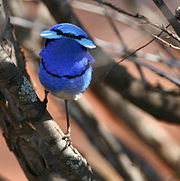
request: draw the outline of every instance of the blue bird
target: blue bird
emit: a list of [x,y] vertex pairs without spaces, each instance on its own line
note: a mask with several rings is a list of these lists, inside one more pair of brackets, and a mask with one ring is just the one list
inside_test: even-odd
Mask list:
[[40,53],[41,58],[40,67],[38,73],[40,81],[45,88],[45,94],[44,103],[46,108],[47,100],[47,95],[50,91],[54,96],[65,100],[65,105],[67,121],[67,131],[66,135],[70,137],[70,128],[68,108],[68,100],[75,100],[79,98],[81,94],[86,90],[89,85],[91,81],[92,75],[92,63],[95,61],[88,51],[88,49],[92,49],[96,47],[94,43],[90,40],[89,40],[87,35],[82,29],[75,25],[68,23],[64,23],[51,26],[50,30],[46,30],[40,33],[41,36],[46,39],[45,45],[43,49]]

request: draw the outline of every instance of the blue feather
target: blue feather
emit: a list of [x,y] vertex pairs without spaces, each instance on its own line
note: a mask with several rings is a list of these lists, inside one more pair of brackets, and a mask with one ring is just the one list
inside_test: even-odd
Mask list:
[[39,69],[38,73],[40,81],[44,86],[48,90],[55,94],[60,92],[64,92],[67,96],[62,95],[64,99],[68,99],[68,95],[76,95],[85,91],[89,85],[92,77],[92,68],[91,64],[95,61],[86,48],[91,48],[96,47],[91,40],[87,39],[87,34],[80,28],[74,25],[66,23],[61,24],[53,25],[50,30],[43,31],[41,34],[42,37],[49,39],[46,43],[43,49],[40,53],[40,55],[42,58]]
[[46,30],[42,32],[41,31],[40,36],[47,39],[59,39],[63,36],[61,35],[56,35],[58,34],[54,31]]
[[50,72],[54,72],[56,74],[60,76],[68,75],[72,75],[73,76],[81,73],[85,68],[90,61],[91,65],[95,60],[94,59],[89,53],[89,52],[83,49],[77,42],[67,38],[62,37],[64,38],[59,39],[49,42],[47,46],[43,48],[43,49],[40,53],[46,66]]
[[92,74],[92,69],[91,65],[81,77],[77,77],[73,79],[71,79],[64,77],[60,78],[51,76],[51,74],[49,74],[43,69],[43,65],[41,63],[40,65],[40,69],[38,73],[39,75],[40,82],[44,85],[45,85],[46,89],[52,92],[53,93],[57,93],[62,91],[68,94],[72,94],[79,95],[77,94],[82,93],[86,90],[90,83]]
[[87,39],[87,34],[80,28],[78,26],[67,23],[61,23],[63,24],[58,24],[51,26],[50,30],[46,30],[42,32],[41,33],[40,35],[45,38],[48,39],[60,39],[63,37],[61,36],[73,39],[83,46],[87,48],[92,49],[96,47],[96,46],[91,40]]

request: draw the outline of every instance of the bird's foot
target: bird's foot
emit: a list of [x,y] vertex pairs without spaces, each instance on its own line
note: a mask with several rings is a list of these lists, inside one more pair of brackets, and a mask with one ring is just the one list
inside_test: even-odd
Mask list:
[[49,91],[45,90],[45,97],[43,101],[42,106],[37,118],[39,119],[37,120],[41,120],[42,117],[46,109],[48,100],[47,99],[48,92]]
[[66,142],[65,148],[67,148],[72,145],[71,136],[70,128],[64,135],[62,138],[62,140],[65,140]]
[[48,104],[43,102],[43,104],[37,118],[38,120],[42,120],[41,119],[46,109],[46,105]]
[[70,126],[67,131],[64,135],[62,139],[66,141],[66,144],[64,148],[65,149],[69,148],[67,147],[71,147],[71,148],[75,154],[79,154],[77,150],[72,146],[71,135],[70,137],[71,133],[70,135],[71,131],[70,133]]

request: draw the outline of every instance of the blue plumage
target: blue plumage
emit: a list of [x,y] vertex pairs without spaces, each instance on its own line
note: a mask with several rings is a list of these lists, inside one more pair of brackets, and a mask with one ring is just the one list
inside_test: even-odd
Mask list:
[[41,31],[41,36],[47,39],[59,39],[63,37],[67,37],[72,38],[72,39],[80,44],[85,47],[91,49],[96,47],[92,41],[88,39],[87,38],[87,34],[80,28],[75,25],[68,23],[61,23],[63,24],[58,24],[51,26],[50,30],[46,30],[42,32]]
[[92,68],[91,64],[95,61],[93,57],[88,53],[88,48],[94,48],[96,47],[91,40],[87,39],[87,34],[80,28],[74,25],[67,23],[63,23],[61,24],[53,25],[50,29],[42,32],[41,36],[47,39],[47,41],[43,49],[40,53],[40,55],[42,58],[38,74],[41,82],[46,89],[51,92],[56,96],[67,100],[71,99],[75,99],[77,95],[85,91],[89,85],[91,80],[92,74]]

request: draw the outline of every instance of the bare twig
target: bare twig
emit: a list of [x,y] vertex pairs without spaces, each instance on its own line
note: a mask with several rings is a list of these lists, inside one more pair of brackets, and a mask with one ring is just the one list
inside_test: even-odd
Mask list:
[[[130,13],[124,10],[119,8],[112,4],[103,0],[93,0],[91,1],[95,1],[101,4],[105,5],[114,10],[125,15],[141,20],[144,20],[143,24],[144,22],[144,24],[148,24],[152,26],[161,30],[166,33],[173,38],[179,42],[180,42],[179,33],[175,32],[178,34],[176,35],[170,31],[168,30],[167,29],[167,28],[162,27],[159,25],[152,23],[148,18],[143,15],[138,14],[140,13],[134,14]],[[178,28],[178,23],[175,17],[173,16],[174,18],[172,19],[171,24],[173,20],[174,25],[175,24],[177,25],[173,27],[176,28],[174,27]]]
[[[142,23],[140,24],[127,16],[123,14],[121,14],[108,8],[107,10],[109,15],[114,19],[120,22],[128,25],[141,31],[142,31],[152,38],[152,32],[148,32],[142,25]],[[78,0],[71,2],[71,5],[75,8],[83,10],[101,15],[105,15],[104,8],[101,7],[96,5],[83,2],[77,1]],[[171,37],[173,37],[176,41],[180,42],[180,38],[175,34],[174,33],[163,26],[157,25],[150,22],[149,21],[149,25],[150,25],[165,32]],[[174,60],[175,58],[175,56],[168,50],[166,46],[158,41],[156,41],[163,49],[169,56],[170,57]]]
[[[110,14],[108,14],[108,12],[105,7],[105,11],[107,14],[108,15],[107,18],[109,21],[111,25],[111,26],[116,34],[121,43],[122,43],[123,47],[123,48],[125,52],[129,50],[128,49],[119,32],[116,27],[116,26],[113,21],[111,17],[110,18]],[[154,69],[150,64],[149,67],[147,63],[146,66],[147,67],[148,67],[153,71],[154,71],[160,75],[165,77],[172,81],[174,81],[173,78],[174,77],[170,77],[165,73],[159,70],[158,72],[157,70],[154,66]],[[135,62],[137,68],[139,72],[143,82],[145,83],[146,82],[142,72],[141,70],[141,66],[140,68],[139,63]],[[155,36],[156,38],[159,36]],[[176,81],[177,83],[178,78]],[[169,46],[171,45],[170,43]]]
[[138,14],[140,13],[133,14],[126,11],[117,7],[110,3],[103,0],[91,0],[97,2],[104,5],[109,7],[114,10],[118,12],[134,18],[137,18],[138,19],[147,21],[149,19],[143,15]]
[[[125,43],[124,39],[123,38],[119,32],[114,22],[113,21],[112,17],[110,15],[105,6],[104,5],[105,11],[105,13],[108,15],[106,16],[108,20],[111,25],[111,26],[116,34],[123,47],[123,52],[129,52],[129,50],[126,44]],[[141,78],[144,83],[146,82],[145,79],[145,78],[142,71],[140,66],[136,63],[135,64],[136,66],[138,71],[139,71]]]
[[161,70],[145,62],[138,60],[134,58],[130,58],[132,57],[128,58],[133,62],[138,63],[136,64],[144,66],[146,67],[154,72],[160,76],[161,76],[167,79],[175,84],[180,87],[180,81],[179,79],[174,77],[170,75],[169,75]]
[[[103,75],[102,79],[103,79],[113,70],[115,66],[119,64],[128,58],[136,54],[136,52],[137,52],[142,49],[144,48],[153,42],[156,38],[155,37],[152,39],[151,40],[140,47],[138,48],[134,51],[125,56],[123,57],[125,58],[123,58],[115,64],[113,66],[112,64],[112,68],[111,66],[108,71]],[[163,32],[162,30],[157,36],[160,36]],[[174,81],[177,82],[178,84],[178,81]]]
[[[172,67],[173,66],[179,68],[180,68],[180,62],[177,60],[169,60],[162,55],[155,54],[143,52],[144,51],[138,51],[140,52],[136,52],[136,57],[139,58],[143,58],[151,62],[163,62],[163,63],[168,65]],[[114,56],[121,57],[123,56],[122,53],[118,53],[124,50],[123,49],[121,46],[116,45],[112,43],[107,42],[103,40],[95,38],[95,40],[96,44],[102,48],[106,48],[114,50],[112,51],[110,50],[106,50],[106,51],[110,56]],[[117,52],[113,51],[116,50],[117,51],[119,52]]]
[[[147,63],[140,60],[139,60],[133,56],[128,56],[126,59],[135,63],[138,65],[144,66],[145,67],[149,69],[160,76],[161,76],[174,83],[178,86],[180,86],[180,81],[179,79],[172,76],[153,66],[152,65]],[[123,55],[119,53],[111,53],[112,56],[123,57]],[[115,66],[114,64],[113,69]],[[121,59],[124,60],[124,59],[125,58]],[[119,60],[118,63],[119,65]],[[108,75],[107,73],[106,76]]]
[[128,52],[128,48],[127,45],[126,45],[124,40],[116,26],[110,14],[104,5],[105,13],[108,15],[106,16],[108,21],[109,21],[110,24],[117,36],[119,40],[123,47],[123,51],[126,52]]
[[171,31],[166,28],[168,27],[164,27],[162,24],[162,26],[153,24],[149,24],[161,30],[167,34],[179,43],[180,41],[180,37],[178,35]]
[[153,0],[153,1],[163,14],[166,18],[175,31],[180,38],[180,25],[177,20],[176,18],[172,13],[163,0]]
[[165,44],[166,44],[166,46],[173,48],[177,50],[180,50],[180,47],[175,46],[170,43],[169,43],[161,38],[156,36],[156,35],[153,36],[156,38]]
[[[161,57],[161,56],[150,54],[142,52],[136,53],[137,56],[135,57],[130,57],[126,60],[133,61],[134,58],[138,60],[138,58],[144,58],[149,61],[154,62],[161,62],[166,65],[167,65],[169,69],[170,67],[171,72],[174,73],[175,76],[178,81],[180,74],[178,70],[175,69],[180,67],[180,63],[178,61],[174,60],[169,60],[162,58]],[[123,57],[123,54],[109,51],[105,51],[112,57],[116,57],[121,58]],[[154,69],[154,70],[150,68],[149,68],[148,67],[148,64],[150,65],[149,67],[152,67],[151,66],[151,65],[152,64],[147,63],[146,62],[147,66],[147,68],[150,69],[156,73],[160,75],[159,72],[158,72]],[[164,72],[164,78],[166,78],[167,73]],[[158,69],[159,71],[163,72],[162,70]],[[157,67],[153,67],[155,68]]]

